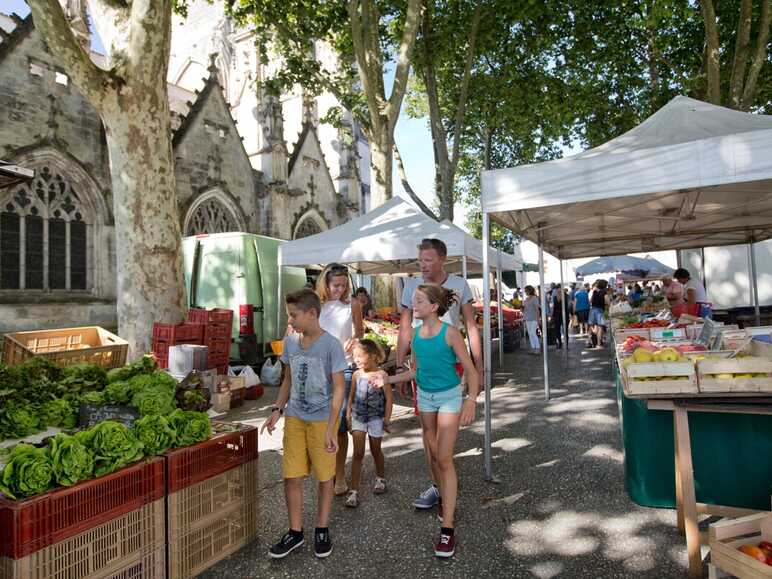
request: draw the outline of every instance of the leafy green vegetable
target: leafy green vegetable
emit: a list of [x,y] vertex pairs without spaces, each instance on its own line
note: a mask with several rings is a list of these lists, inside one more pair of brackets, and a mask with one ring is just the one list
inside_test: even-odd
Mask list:
[[146,415],[134,422],[133,427],[133,431],[136,436],[144,445],[144,450],[146,455],[155,455],[160,454],[175,445],[176,439],[176,432],[170,425],[168,420],[164,416],[158,415]]
[[170,391],[162,386],[155,386],[151,387],[146,387],[132,396],[131,405],[137,408],[141,415],[166,415],[173,411],[175,407],[174,391]]
[[23,384],[28,386],[35,382],[46,382],[50,383],[58,381],[61,377],[62,369],[53,362],[47,358],[42,356],[34,356],[26,360],[17,367]]
[[81,394],[79,398],[80,404],[88,404],[93,405],[100,406],[105,404],[105,396],[104,392],[94,391],[88,391]]
[[126,380],[108,383],[103,392],[103,396],[105,403],[123,405],[128,404],[131,398],[131,391],[129,383]]
[[145,355],[133,363],[123,367],[112,369],[107,372],[107,379],[108,383],[120,381],[127,381],[137,375],[151,373],[157,371],[157,363],[155,359],[152,355]]
[[63,398],[56,398],[45,403],[40,407],[39,418],[41,426],[51,426],[67,428],[73,428],[77,422],[77,418],[78,406]]
[[9,405],[0,412],[0,439],[5,438],[21,438],[38,431],[40,423],[31,406],[26,408],[16,405]]
[[50,451],[52,459],[54,476],[57,483],[63,486],[71,486],[92,476],[94,469],[94,456],[90,448],[84,444],[85,436],[70,436],[60,433],[50,440]]
[[28,444],[18,444],[12,450],[0,477],[0,492],[13,499],[21,498],[42,492],[50,488],[53,478],[53,467],[50,453],[48,448],[37,448]]
[[110,473],[130,463],[141,459],[143,455],[143,445],[125,425],[114,421],[104,421],[89,429],[83,437],[88,443],[92,449],[95,457],[95,476],[101,476]]
[[145,389],[159,387],[167,389],[171,392],[175,391],[177,386],[177,382],[172,376],[165,372],[161,371],[157,371],[150,374],[145,374],[136,376],[129,381],[130,389],[132,395],[137,393]]
[[209,417],[205,412],[185,411],[177,409],[168,416],[168,420],[170,424],[176,432],[177,438],[176,446],[179,447],[187,446],[207,439],[211,437],[211,425]]
[[82,392],[102,390],[107,382],[107,374],[104,368],[93,364],[85,363],[81,363],[65,367],[62,371],[62,376],[57,384],[57,392],[62,395],[67,394],[78,394]]
[[389,343],[387,338],[381,335],[374,332],[367,332],[363,337],[363,339],[368,339],[373,341],[379,345],[385,350],[389,347]]

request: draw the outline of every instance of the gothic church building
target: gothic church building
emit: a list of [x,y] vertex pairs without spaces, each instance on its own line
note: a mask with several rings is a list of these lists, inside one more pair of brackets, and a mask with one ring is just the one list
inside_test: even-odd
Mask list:
[[[175,18],[168,80],[179,218],[183,235],[243,231],[284,239],[304,237],[341,224],[364,210],[368,200],[370,168],[367,141],[350,117],[337,129],[318,121],[336,102],[329,94],[313,98],[298,90],[274,99],[256,88],[265,73],[250,32],[237,29],[225,15],[221,2],[191,2],[187,20]],[[104,130],[98,114],[71,83],[36,31],[31,16],[0,15],[0,159],[35,170],[33,181],[0,190],[0,332],[84,325],[116,326],[116,272],[113,213],[109,166]],[[76,30],[81,25],[86,43],[84,1],[63,2]],[[320,46],[316,58],[332,58]],[[91,53],[98,65],[102,55]]]

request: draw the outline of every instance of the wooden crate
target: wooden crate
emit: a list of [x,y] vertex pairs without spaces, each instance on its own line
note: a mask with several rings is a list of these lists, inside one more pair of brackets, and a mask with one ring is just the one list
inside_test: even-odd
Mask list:
[[[752,357],[747,358],[713,359],[701,360],[697,362],[698,383],[700,392],[707,393],[734,393],[738,392],[759,393],[772,393],[772,360]],[[711,377],[716,374],[763,374],[767,375],[763,377],[721,379]]]
[[650,398],[665,395],[671,396],[676,395],[690,395],[698,393],[697,379],[694,364],[690,362],[652,362],[631,364],[622,370],[623,385],[626,395],[630,398]]
[[62,366],[85,362],[95,364],[108,369],[125,365],[128,352],[128,342],[98,326],[67,328],[53,330],[31,331],[6,334],[3,344],[3,361],[9,365],[20,363],[33,356],[43,356]]
[[772,515],[771,513],[760,513],[740,518],[726,520],[710,525],[709,538],[709,543],[711,551],[711,565],[723,571],[731,574],[741,579],[767,579],[772,578],[772,566],[767,565],[737,550],[743,544],[757,544],[761,541],[760,528],[763,521]]

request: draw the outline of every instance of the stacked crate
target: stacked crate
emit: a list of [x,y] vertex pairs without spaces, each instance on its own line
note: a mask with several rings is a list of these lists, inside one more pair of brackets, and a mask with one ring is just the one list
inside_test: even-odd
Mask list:
[[187,322],[182,324],[167,324],[153,323],[152,346],[153,353],[157,360],[160,368],[168,368],[169,358],[169,348],[176,345],[189,344],[199,345],[203,343],[205,327],[203,324]]
[[7,579],[30,579],[83,577],[103,579],[141,578],[152,579],[165,576],[165,464],[163,459],[157,458],[132,465],[106,476],[80,483],[72,487],[55,489],[17,502],[0,497],[0,577]]
[[204,328],[202,344],[208,346],[208,369],[216,369],[219,375],[227,374],[231,343],[231,339],[233,324],[233,310],[215,308],[211,310],[192,308],[188,314],[188,323],[202,324]]
[[258,445],[257,428],[245,427],[238,431],[217,434],[209,440],[186,448],[170,451],[165,454],[167,474],[167,503],[168,579],[180,579],[193,577],[241,548],[257,535],[258,504],[257,499],[257,467]]

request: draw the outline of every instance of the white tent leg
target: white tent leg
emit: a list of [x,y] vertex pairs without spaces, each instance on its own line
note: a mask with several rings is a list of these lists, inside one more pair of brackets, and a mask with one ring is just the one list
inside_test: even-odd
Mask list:
[[462,255],[462,275],[465,280],[467,279],[467,272],[468,274],[467,265],[467,258],[465,254],[463,257]]
[[[484,322],[483,329],[483,355],[485,391],[484,440],[484,456],[485,480],[493,481],[492,462],[492,424],[491,391],[491,320],[489,307],[483,307]],[[483,273],[483,296],[490,297],[490,267],[488,254],[489,238],[489,215],[483,210],[482,219]]]
[[749,251],[750,274],[751,280],[751,287],[753,302],[755,313],[755,326],[761,326],[757,278],[757,268],[754,243],[752,239],[748,245]]
[[538,257],[539,255],[539,273],[541,313],[543,360],[544,385],[545,395],[545,400],[550,401],[550,396],[548,357],[547,326],[546,299],[546,295],[544,277],[544,263],[543,246],[539,243]]
[[568,357],[568,350],[569,334],[566,316],[567,305],[565,302],[566,295],[564,291],[563,265],[564,265],[562,258],[560,261],[560,286],[562,310],[561,313],[563,325],[562,324],[563,342],[564,356]]
[[501,296],[502,288],[502,273],[500,265],[497,271],[497,315],[499,347],[499,366],[503,366],[503,323],[502,300]]

